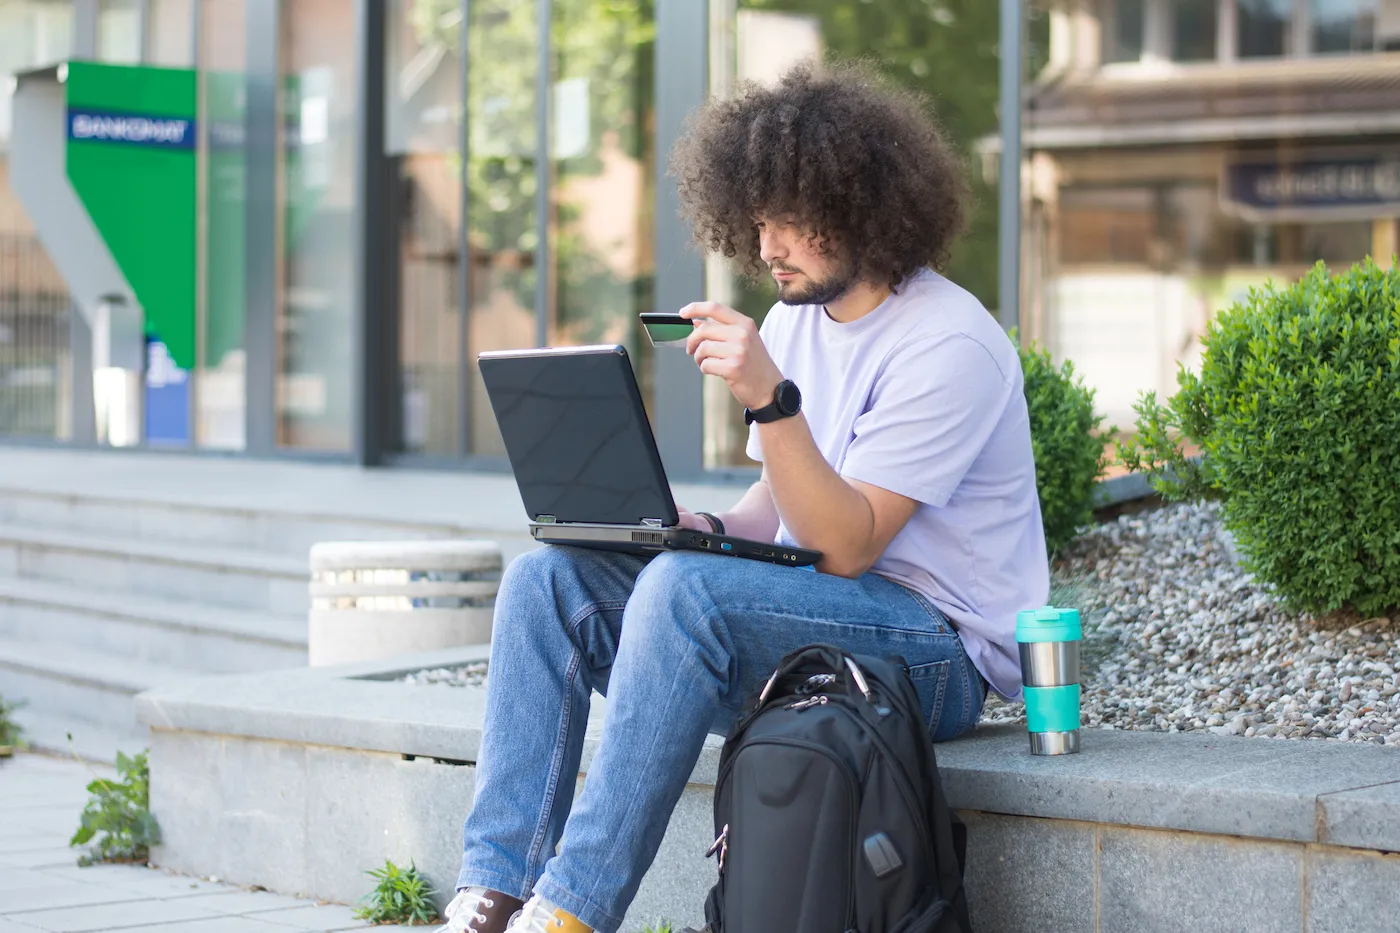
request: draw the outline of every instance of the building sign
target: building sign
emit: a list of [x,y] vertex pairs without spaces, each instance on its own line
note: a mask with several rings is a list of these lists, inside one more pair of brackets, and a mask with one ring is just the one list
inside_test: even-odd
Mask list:
[[70,108],[68,112],[68,136],[70,140],[112,142],[164,148],[193,149],[195,145],[195,122],[190,119],[173,118],[125,113],[116,113]]
[[1227,166],[1222,195],[1226,207],[1248,216],[1348,214],[1354,216],[1384,216],[1400,213],[1400,159],[1387,155],[1305,159],[1288,163],[1268,162],[1241,162]]

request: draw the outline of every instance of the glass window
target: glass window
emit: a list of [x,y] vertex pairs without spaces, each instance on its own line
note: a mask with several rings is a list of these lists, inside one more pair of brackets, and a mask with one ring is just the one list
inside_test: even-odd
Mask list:
[[456,0],[396,0],[388,7],[386,45],[386,155],[395,184],[389,197],[396,220],[398,252],[398,294],[399,449],[408,452],[453,456],[461,453],[461,365],[464,349],[461,255],[462,216],[460,138],[462,100],[460,42],[462,11]]
[[1109,0],[1109,22],[1104,31],[1105,50],[1103,59],[1107,63],[1136,62],[1142,58],[1144,48],[1145,18],[1144,0]]
[[244,130],[246,41],[245,0],[202,0],[199,43],[199,81],[202,153],[204,160],[200,239],[203,278],[199,346],[195,383],[196,444],[207,449],[240,450],[246,446],[246,352],[245,347],[246,253],[245,189],[246,183],[246,151]]
[[121,64],[140,64],[142,57],[142,39],[141,0],[101,0],[99,7],[98,28],[98,58],[102,61]]
[[1312,0],[1312,51],[1317,54],[1373,51],[1376,45],[1377,17],[1377,0]]
[[[911,0],[737,0],[728,16],[712,13],[711,92],[720,96],[731,93],[736,80],[773,81],[796,62],[828,52],[843,59],[864,58],[874,61],[892,81],[933,99],[945,130],[970,158],[976,141],[997,132],[998,66],[998,11],[996,3]],[[968,233],[955,244],[945,274],[978,297],[989,309],[996,306],[997,282],[996,188],[975,171],[970,177],[975,200]],[[747,436],[741,409],[720,379],[704,379],[703,457],[706,468],[754,467],[743,452]],[[731,265],[713,257],[707,261],[707,298],[731,305],[760,322],[777,299],[771,276],[752,284],[737,275]],[[1033,62],[1048,45],[1048,17],[1027,16],[1027,49]],[[1142,33],[1141,2],[1106,0],[1137,20],[1137,28],[1127,27],[1135,58],[1141,55]]]
[[472,373],[469,391],[471,435],[468,450],[481,455],[504,456],[504,450],[487,395],[475,366],[476,353],[485,350],[527,347],[538,345],[535,309],[536,278],[539,262],[536,228],[536,77],[538,69],[536,4],[513,0],[472,0],[469,12],[468,61],[468,232],[470,268],[468,359]]
[[1218,0],[1174,0],[1172,7],[1173,60],[1182,62],[1211,61],[1217,57],[1217,28]]
[[352,0],[284,0],[281,7],[281,191],[280,234],[283,269],[276,328],[278,347],[276,390],[277,442],[284,447],[344,452],[350,448],[353,397],[351,347],[355,266],[354,239],[356,208],[354,173],[356,111],[354,10]]
[[193,24],[195,4],[192,0],[148,0],[146,29],[147,41],[146,61],[150,64],[171,67],[191,67],[193,58]]
[[1239,58],[1282,57],[1290,53],[1291,23],[1293,0],[1237,0],[1237,53]]
[[554,69],[549,234],[551,265],[547,305],[548,341],[552,346],[613,342],[627,347],[635,365],[650,361],[650,344],[641,335],[636,314],[651,309],[653,289],[653,214],[651,210],[656,161],[650,128],[653,96],[654,19],[649,4],[600,3],[596,0],[555,0],[553,30]]
[[[8,153],[11,130],[11,87],[8,81],[0,82],[0,434],[65,439],[71,437],[72,385],[70,342],[70,299],[65,284],[38,237],[26,213],[10,185]],[[73,10],[69,0],[10,0],[0,3],[0,76],[64,60],[70,55],[73,32]]]

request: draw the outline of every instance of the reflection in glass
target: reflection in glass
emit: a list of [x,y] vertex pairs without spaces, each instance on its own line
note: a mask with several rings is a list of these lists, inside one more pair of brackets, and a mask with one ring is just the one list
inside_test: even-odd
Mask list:
[[1237,0],[1237,55],[1241,58],[1286,56],[1290,51],[1291,19],[1293,0]]
[[142,57],[142,39],[141,0],[100,0],[97,29],[98,57],[100,61],[118,64],[140,64]]
[[623,344],[639,367],[650,360],[651,345],[642,337],[636,314],[653,308],[653,217],[651,192],[656,172],[652,128],[653,113],[654,15],[651,2],[621,4],[584,0],[554,0],[553,45],[554,69],[549,233],[551,264],[547,341],[550,345]]
[[245,217],[246,152],[244,128],[246,39],[245,0],[202,0],[199,42],[200,146],[203,160],[200,235],[203,281],[195,398],[197,445],[206,449],[241,450],[246,446],[246,374],[245,327],[246,228]]
[[1172,60],[1184,62],[1210,61],[1216,58],[1218,0],[1175,0],[1172,6],[1173,45]]
[[283,275],[277,319],[278,360],[276,387],[277,441],[280,446],[344,452],[351,446],[351,339],[354,263],[355,46],[353,0],[284,0],[281,6],[282,31],[281,54],[281,236]]
[[[11,128],[11,87],[7,81],[0,82],[0,434],[66,439],[72,436],[72,363],[70,349],[70,300],[65,284],[44,248],[9,183],[8,153]],[[70,54],[74,15],[69,0],[15,0],[0,3],[0,76],[65,60]]]
[[148,8],[146,28],[147,44],[146,60],[148,64],[171,67],[190,67],[192,63],[192,38],[195,4],[194,0],[147,0]]
[[1104,34],[1107,47],[1104,61],[1111,63],[1140,61],[1143,54],[1145,21],[1144,20],[1144,0],[1111,0],[1113,13],[1111,32],[1106,30]]
[[504,457],[504,449],[475,362],[476,354],[483,350],[523,348],[536,345],[535,292],[537,265],[535,152],[536,4],[509,0],[473,0],[469,8],[468,153],[468,230],[471,292],[469,306],[468,357],[471,367],[470,453]]
[[386,44],[386,155],[390,162],[390,177],[398,179],[389,196],[398,231],[398,292],[399,450],[455,456],[461,447],[460,362],[463,351],[460,282],[461,185],[460,126],[461,113],[460,48],[461,9],[456,0],[394,0],[388,8]]
[[1376,44],[1377,8],[1378,0],[1312,0],[1312,48],[1314,53],[1338,53],[1372,51]]

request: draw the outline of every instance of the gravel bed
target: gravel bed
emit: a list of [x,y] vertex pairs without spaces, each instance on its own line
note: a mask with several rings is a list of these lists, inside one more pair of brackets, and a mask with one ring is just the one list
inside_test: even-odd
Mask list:
[[441,668],[420,670],[403,676],[397,682],[418,685],[442,685],[458,687],[483,686],[487,671],[487,662],[481,661],[454,668]]
[[[1317,617],[1289,610],[1236,565],[1215,504],[1175,504],[1096,527],[1071,544],[1056,570],[1058,604],[1079,606],[1085,621],[1083,717],[1084,727],[1174,732],[1203,731],[1224,735],[1346,740],[1400,746],[1400,618],[1364,618],[1340,614]],[[991,699],[983,721],[1024,721],[1023,705]]]
[[[1174,732],[1208,731],[1214,734],[1363,741],[1400,747],[1400,618],[1315,617],[1285,609],[1268,590],[1236,565],[1215,503],[1171,505],[1095,527],[1069,546],[1056,568],[1055,604],[1079,606],[1085,621],[1083,717],[1084,727]],[[486,661],[460,667],[425,670],[403,676],[399,682],[422,685],[482,686],[486,675]],[[1024,721],[1023,705],[989,698],[983,721]]]

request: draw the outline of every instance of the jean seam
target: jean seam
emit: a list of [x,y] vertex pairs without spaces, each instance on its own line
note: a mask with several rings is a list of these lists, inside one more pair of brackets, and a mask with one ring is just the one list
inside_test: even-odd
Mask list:
[[950,618],[928,599],[925,595],[910,587],[901,587],[910,594],[921,607],[935,622],[949,630],[945,634],[958,635],[956,627]]
[[582,658],[582,651],[576,646],[572,654],[565,680],[566,688],[566,698],[554,755],[546,785],[546,793],[536,831],[526,859],[526,880],[531,886],[541,876],[542,868],[536,870],[543,845],[549,833],[550,817],[562,775],[563,760],[567,754],[569,739],[569,728],[573,717],[575,680]]
[[945,659],[912,666],[910,671],[920,668],[933,668],[941,666],[944,675],[939,679],[930,712],[926,721],[926,729],[931,740],[937,732],[942,715],[948,677],[951,672],[951,659]]
[[506,889],[512,887],[512,882],[504,876],[487,871],[463,869],[459,874],[455,890],[460,891],[468,887],[479,886],[523,901],[528,900],[530,892],[529,887],[523,884],[514,887],[518,894]]
[[[588,923],[584,915],[595,914],[603,919],[609,928],[616,929],[620,927],[623,918],[612,915],[589,896],[580,896],[551,878],[541,878],[534,888],[534,892],[554,906],[565,910],[581,921]],[[598,929],[597,924],[590,924],[593,929]]]
[[576,634],[579,628],[586,619],[592,615],[604,612],[625,609],[627,601],[610,600],[605,602],[595,602],[587,603],[567,621],[566,626],[571,634]]
[[761,614],[768,617],[810,623],[822,623],[835,627],[841,627],[863,631],[906,635],[929,639],[952,638],[959,638],[957,631],[928,631],[876,624],[868,624],[836,620],[827,615],[815,615],[811,616],[776,612],[771,604],[757,606],[726,605],[724,612],[729,613],[746,613]]

